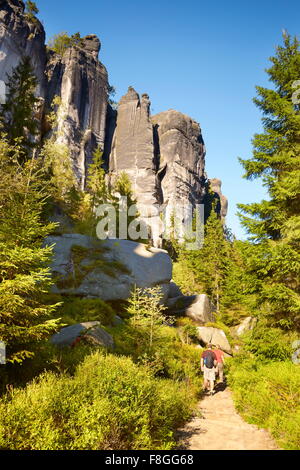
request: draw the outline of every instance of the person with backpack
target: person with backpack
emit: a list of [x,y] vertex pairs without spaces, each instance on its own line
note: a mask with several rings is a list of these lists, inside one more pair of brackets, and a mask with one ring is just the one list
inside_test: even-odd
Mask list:
[[216,375],[217,357],[212,349],[212,345],[208,343],[207,348],[202,354],[201,359],[201,370],[204,374],[204,382],[203,387],[204,391],[209,390],[211,395],[213,395],[215,379],[216,379]]
[[218,383],[223,383],[224,381],[224,371],[225,357],[224,353],[221,349],[219,345],[216,345],[216,349],[213,350],[217,359],[217,373],[219,378]]

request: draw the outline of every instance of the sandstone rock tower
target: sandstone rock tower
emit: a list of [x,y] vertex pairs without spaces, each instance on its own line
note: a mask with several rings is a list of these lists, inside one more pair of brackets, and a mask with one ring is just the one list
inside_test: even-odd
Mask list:
[[[36,93],[41,99],[41,116],[50,105],[55,95],[61,99],[58,127],[58,140],[68,146],[78,184],[84,190],[89,166],[92,161],[95,148],[99,145],[105,152],[106,168],[111,181],[122,172],[127,172],[140,209],[150,208],[144,219],[148,225],[160,226],[161,214],[152,207],[159,206],[176,208],[180,204],[195,206],[203,202],[206,194],[208,181],[205,169],[205,160],[206,152],[200,125],[188,116],[174,110],[165,111],[151,117],[149,96],[145,94],[140,96],[131,86],[120,101],[117,111],[108,106],[108,75],[105,67],[98,59],[101,44],[96,35],[88,35],[77,44],[68,48],[62,56],[46,48],[44,28],[37,18],[33,21],[26,15],[24,2],[20,0],[0,0],[0,97],[3,101],[5,94],[5,82],[12,69],[17,66],[22,56],[29,55],[39,84]],[[210,184],[219,202],[219,211],[223,218],[226,217],[228,202],[221,192],[221,180],[211,179]]]

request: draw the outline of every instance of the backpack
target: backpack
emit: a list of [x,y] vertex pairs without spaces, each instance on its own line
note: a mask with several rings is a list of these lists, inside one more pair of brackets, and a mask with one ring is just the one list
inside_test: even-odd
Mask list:
[[206,367],[206,368],[211,369],[214,367],[214,363],[215,359],[214,355],[212,351],[208,351],[208,353],[204,359],[204,363]]

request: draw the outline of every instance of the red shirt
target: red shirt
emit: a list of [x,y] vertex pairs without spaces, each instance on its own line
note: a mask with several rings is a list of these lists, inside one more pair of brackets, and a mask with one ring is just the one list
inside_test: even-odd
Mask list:
[[216,357],[215,351],[209,350],[205,350],[202,354],[201,358],[205,359],[207,355],[213,354],[212,355],[212,357],[215,359],[213,360],[217,360],[217,355]]
[[223,351],[216,349],[218,350],[215,350],[213,351],[217,359],[218,364],[219,363],[223,363],[224,353]]

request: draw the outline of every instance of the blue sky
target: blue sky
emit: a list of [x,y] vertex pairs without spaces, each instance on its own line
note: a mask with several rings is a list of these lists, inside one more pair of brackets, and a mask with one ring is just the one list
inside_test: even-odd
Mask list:
[[154,0],[150,1],[124,0],[105,1],[99,0],[36,0],[40,11],[39,18],[43,21],[48,39],[63,30],[71,34],[79,31],[83,35],[94,33],[98,35],[102,43],[100,59],[108,70],[110,83],[117,88],[117,100],[126,92],[129,85],[134,86],[139,93],[148,93],[152,103],[152,115],[172,108],[187,114],[200,123],[207,149],[206,165],[208,176],[220,178],[223,182],[223,193],[229,198],[229,210],[227,224],[239,238],[245,238],[245,234],[240,226],[236,213],[236,204],[262,200],[267,195],[258,181],[250,182],[242,179],[243,169],[237,160],[238,156],[245,159],[251,156],[251,140],[254,134],[261,131],[261,114],[252,101],[256,93],[255,85],[270,87],[265,69],[270,65],[268,60],[282,40],[282,30],[285,29],[293,35],[299,35],[300,2],[295,0],[214,1],[207,2],[192,0]]

